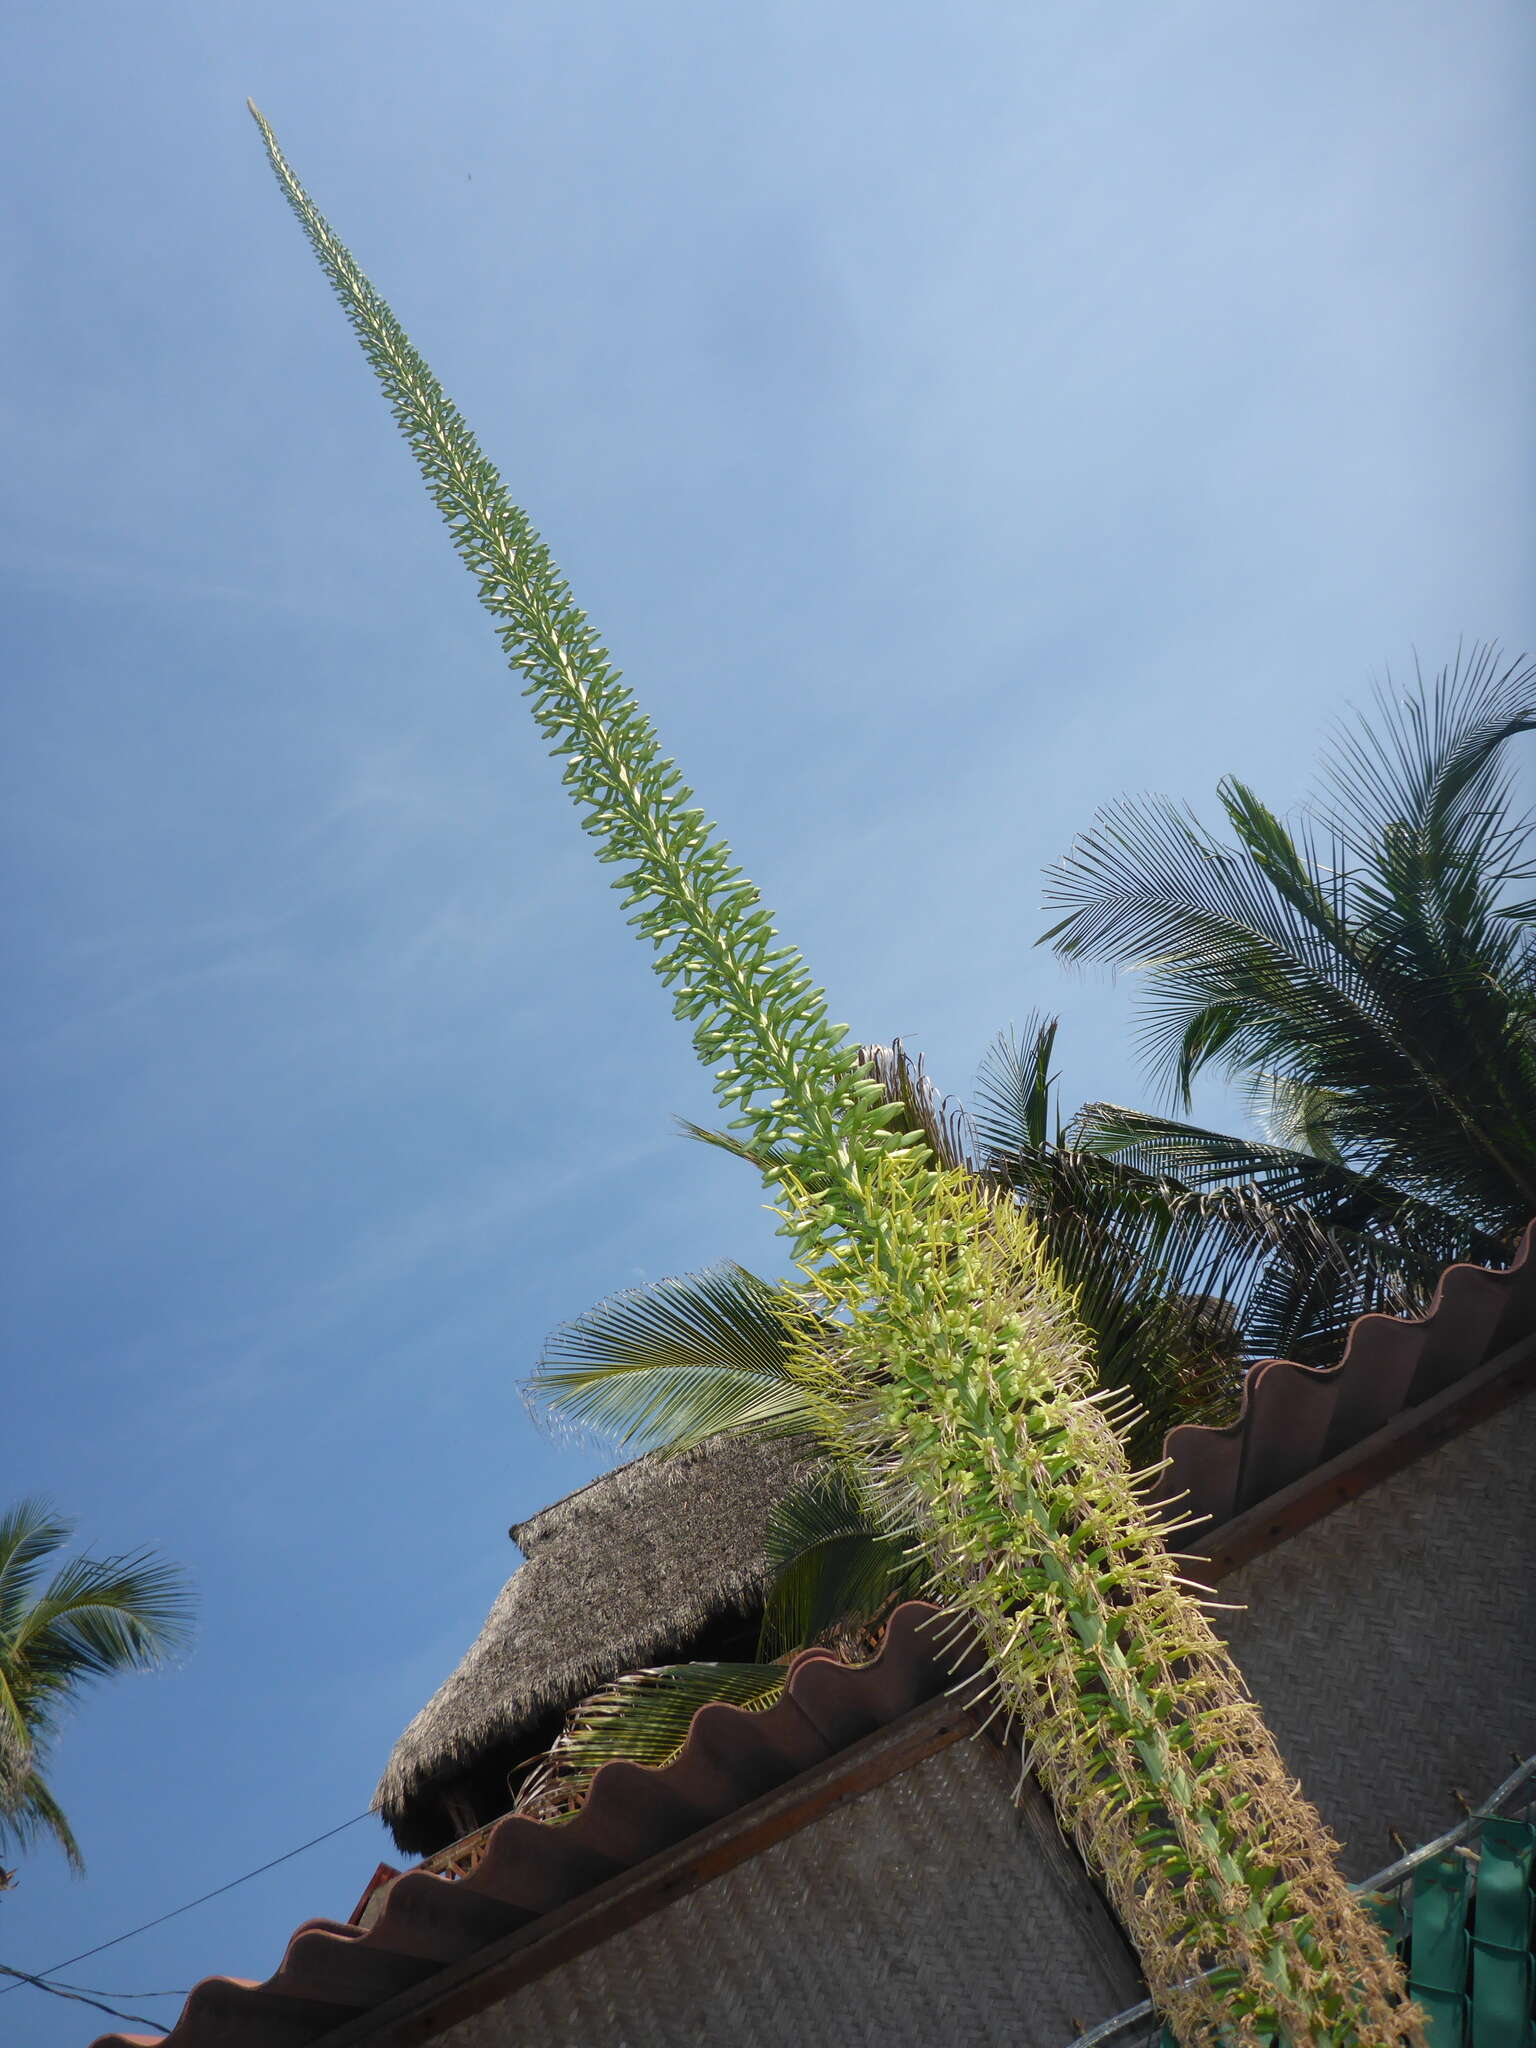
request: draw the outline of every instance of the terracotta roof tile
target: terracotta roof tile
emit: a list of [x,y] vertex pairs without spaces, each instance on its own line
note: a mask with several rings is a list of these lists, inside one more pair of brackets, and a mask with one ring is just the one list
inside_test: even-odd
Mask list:
[[[1448,1389],[1536,1330],[1536,1227],[1529,1225],[1511,1267],[1499,1271],[1460,1263],[1445,1270],[1426,1316],[1407,1320],[1373,1313],[1353,1324],[1338,1365],[1314,1369],[1285,1360],[1257,1364],[1247,1376],[1239,1418],[1228,1427],[1179,1426],[1164,1441],[1169,1468],[1155,1489],[1160,1499],[1186,1498],[1185,1511],[1208,1529],[1224,1524]],[[1198,1545],[1202,1529],[1196,1528],[1180,1542]]]
[[[654,1770],[619,1761],[603,1767],[577,1817],[555,1826],[511,1815],[493,1826],[483,1858],[468,1876],[451,1879],[423,1871],[409,1871],[391,1884],[381,1910],[367,1929],[319,1919],[297,1929],[276,1972],[261,1984],[217,1977],[196,1985],[167,2041],[169,2048],[307,2048],[336,2027],[767,1792],[954,1684],[957,1667],[940,1657],[930,1626],[939,1610],[915,1601],[895,1611],[875,1659],[853,1667],[822,1650],[806,1651],[792,1661],[784,1699],[764,1713],[714,1703],[696,1714],[683,1752],[669,1768]],[[95,2048],[149,2048],[157,2036],[114,2034],[102,2037]],[[981,1671],[975,1655],[957,1669]]]

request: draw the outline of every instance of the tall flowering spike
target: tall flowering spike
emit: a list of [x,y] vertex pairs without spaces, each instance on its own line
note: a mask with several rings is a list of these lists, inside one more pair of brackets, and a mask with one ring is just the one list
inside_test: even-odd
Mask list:
[[694,802],[534,531],[398,323],[306,195],[253,107],[274,169],[345,309],[497,630],[603,861],[607,861],[720,1093],[759,1156],[771,1158],[812,1294],[843,1321],[848,1342],[830,1363],[823,1324],[801,1363],[830,1450],[859,1459],[904,1513],[920,1513],[930,1533],[937,1593],[984,1641],[1001,1706],[1020,1720],[1059,1816],[1102,1876],[1140,1952],[1150,1987],[1184,2043],[1381,2048],[1422,2038],[1381,1932],[1353,1903],[1318,1815],[1294,1790],[1270,1735],[1200,1607],[1185,1595],[1159,1529],[1135,1491],[1120,1441],[1095,1402],[1070,1302],[1022,1217],[990,1206],[973,1181],[942,1171],[922,1141],[886,1128],[895,1111],[861,1069],[795,948],[780,945],[756,892]]
[[715,1070],[716,1092],[758,1147],[793,1151],[831,1206],[817,1227],[851,1222],[849,1162],[853,1154],[901,1147],[883,1127],[894,1113],[875,1084],[862,1077],[844,1030],[828,1023],[826,1002],[796,948],[778,943],[770,916],[671,761],[524,512],[515,505],[469,428],[385,303],[308,197],[283,156],[269,125],[252,105],[271,163],[372,365],[458,553],[474,576],[511,665],[526,676],[525,693],[603,860],[620,868],[614,884],[655,953],[655,969],[673,993],[675,1014],[691,1023],[697,1054]]

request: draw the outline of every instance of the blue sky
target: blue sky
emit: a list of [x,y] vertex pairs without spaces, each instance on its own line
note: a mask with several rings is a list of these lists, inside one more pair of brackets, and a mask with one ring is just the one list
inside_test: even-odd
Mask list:
[[[1230,770],[1285,807],[1302,797],[1329,719],[1385,670],[1448,659],[1461,635],[1532,648],[1531,16],[1512,0],[1018,5],[632,4],[182,4],[139,10],[15,0],[4,94],[11,203],[0,236],[9,492],[3,514],[7,1489],[49,1492],[98,1551],[154,1544],[190,1568],[203,1607],[197,1647],[176,1670],[96,1694],[69,1726],[53,1776],[91,1865],[82,1883],[40,1851],[0,1903],[0,1961],[47,1967],[361,1812],[395,1735],[460,1655],[514,1561],[505,1527],[597,1469],[526,1420],[517,1386],[551,1326],[613,1289],[720,1257],[777,1257],[751,1177],[671,1134],[674,1114],[708,1120],[706,1087],[608,892],[349,335],[267,171],[242,101],[250,93],[528,506],[684,768],[860,1036],[904,1035],[962,1092],[991,1036],[1039,1006],[1061,1011],[1064,1095],[1144,1101],[1129,988],[1065,974],[1040,951],[1040,870],[1118,793],[1162,788],[1202,805]],[[346,1913],[386,1843],[374,1822],[69,1975],[112,1991],[184,1987],[206,1972],[265,1975],[298,1919]],[[25,1989],[0,2002],[0,2040],[83,2044],[94,2016]]]

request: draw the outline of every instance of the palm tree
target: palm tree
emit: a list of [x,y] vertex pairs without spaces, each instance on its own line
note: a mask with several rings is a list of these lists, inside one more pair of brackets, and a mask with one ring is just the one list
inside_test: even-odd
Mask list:
[[183,1573],[146,1552],[102,1559],[74,1557],[58,1565],[43,1585],[43,1569],[68,1540],[73,1527],[39,1499],[25,1499],[0,1515],[0,1846],[26,1849],[42,1836],[53,1837],[78,1875],[85,1868],[76,1837],[42,1773],[65,1711],[91,1683],[129,1671],[151,1669],[185,1642],[190,1618],[190,1602]]
[[756,891],[700,811],[527,520],[386,305],[305,194],[258,114],[273,168],[349,318],[526,689],[534,715],[625,902],[745,1144],[769,1169],[803,1280],[784,1309],[818,1437],[874,1494],[886,1514],[923,1523],[937,1597],[984,1643],[1001,1706],[1026,1724],[1040,1778],[1114,1897],[1157,1997],[1184,2042],[1269,2037],[1358,2048],[1421,2038],[1383,1934],[1352,1898],[1316,1812],[1299,1796],[1239,1674],[1199,1606],[1187,1595],[1097,1391],[1070,1299],[1026,1214],[945,1165],[920,1133],[893,1128],[898,1113],[838,1026],[796,949],[780,943]]
[[1065,959],[1134,966],[1146,976],[1144,1043],[1154,1072],[1186,1111],[1194,1078],[1212,1068],[1245,1085],[1269,1128],[1264,1143],[1099,1103],[1080,1117],[1077,1143],[1152,1173],[1171,1173],[1205,1190],[1249,1186],[1322,1222],[1395,1247],[1407,1285],[1423,1291],[1451,1258],[1506,1259],[1536,1203],[1536,901],[1517,897],[1533,876],[1532,818],[1512,813],[1509,741],[1536,727],[1536,663],[1504,664],[1485,647],[1394,703],[1380,693],[1380,719],[1342,730],[1320,794],[1290,827],[1244,783],[1228,778],[1218,791],[1233,840],[1215,837],[1190,812],[1162,797],[1123,801],[1105,811],[1050,874],[1048,899],[1068,912],[1045,936]]

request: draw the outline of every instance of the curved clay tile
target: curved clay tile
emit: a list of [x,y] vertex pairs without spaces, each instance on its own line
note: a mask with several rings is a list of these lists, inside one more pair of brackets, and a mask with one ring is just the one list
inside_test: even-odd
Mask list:
[[1535,1221],[1527,1228],[1511,1266],[1500,1271],[1461,1263],[1445,1270],[1426,1315],[1408,1320],[1372,1313],[1353,1323],[1338,1365],[1317,1369],[1278,1359],[1258,1364],[1247,1375],[1239,1417],[1225,1428],[1183,1424],[1169,1432],[1163,1448],[1170,1464],[1154,1490],[1159,1501],[1181,1501],[1180,1512],[1200,1525],[1181,1532],[1181,1543],[1198,1542],[1200,1530],[1227,1522],[1474,1372],[1536,1328]]
[[[325,1920],[308,1921],[294,1934],[276,1971],[262,1983],[216,1977],[197,1984],[162,2048],[308,2048],[345,2023],[794,1777],[981,1669],[977,1656],[943,1654],[932,1627],[940,1612],[928,1602],[907,1602],[894,1611],[874,1659],[851,1666],[821,1648],[800,1653],[791,1663],[784,1697],[770,1709],[755,1713],[717,1702],[698,1711],[677,1760],[660,1770],[614,1760],[599,1771],[575,1818],[554,1825],[510,1815],[493,1826],[483,1858],[468,1876],[452,1879],[416,1870],[393,1880],[380,1913],[366,1930]],[[159,2037],[118,2033],[100,2037],[92,2048],[155,2048]]]

